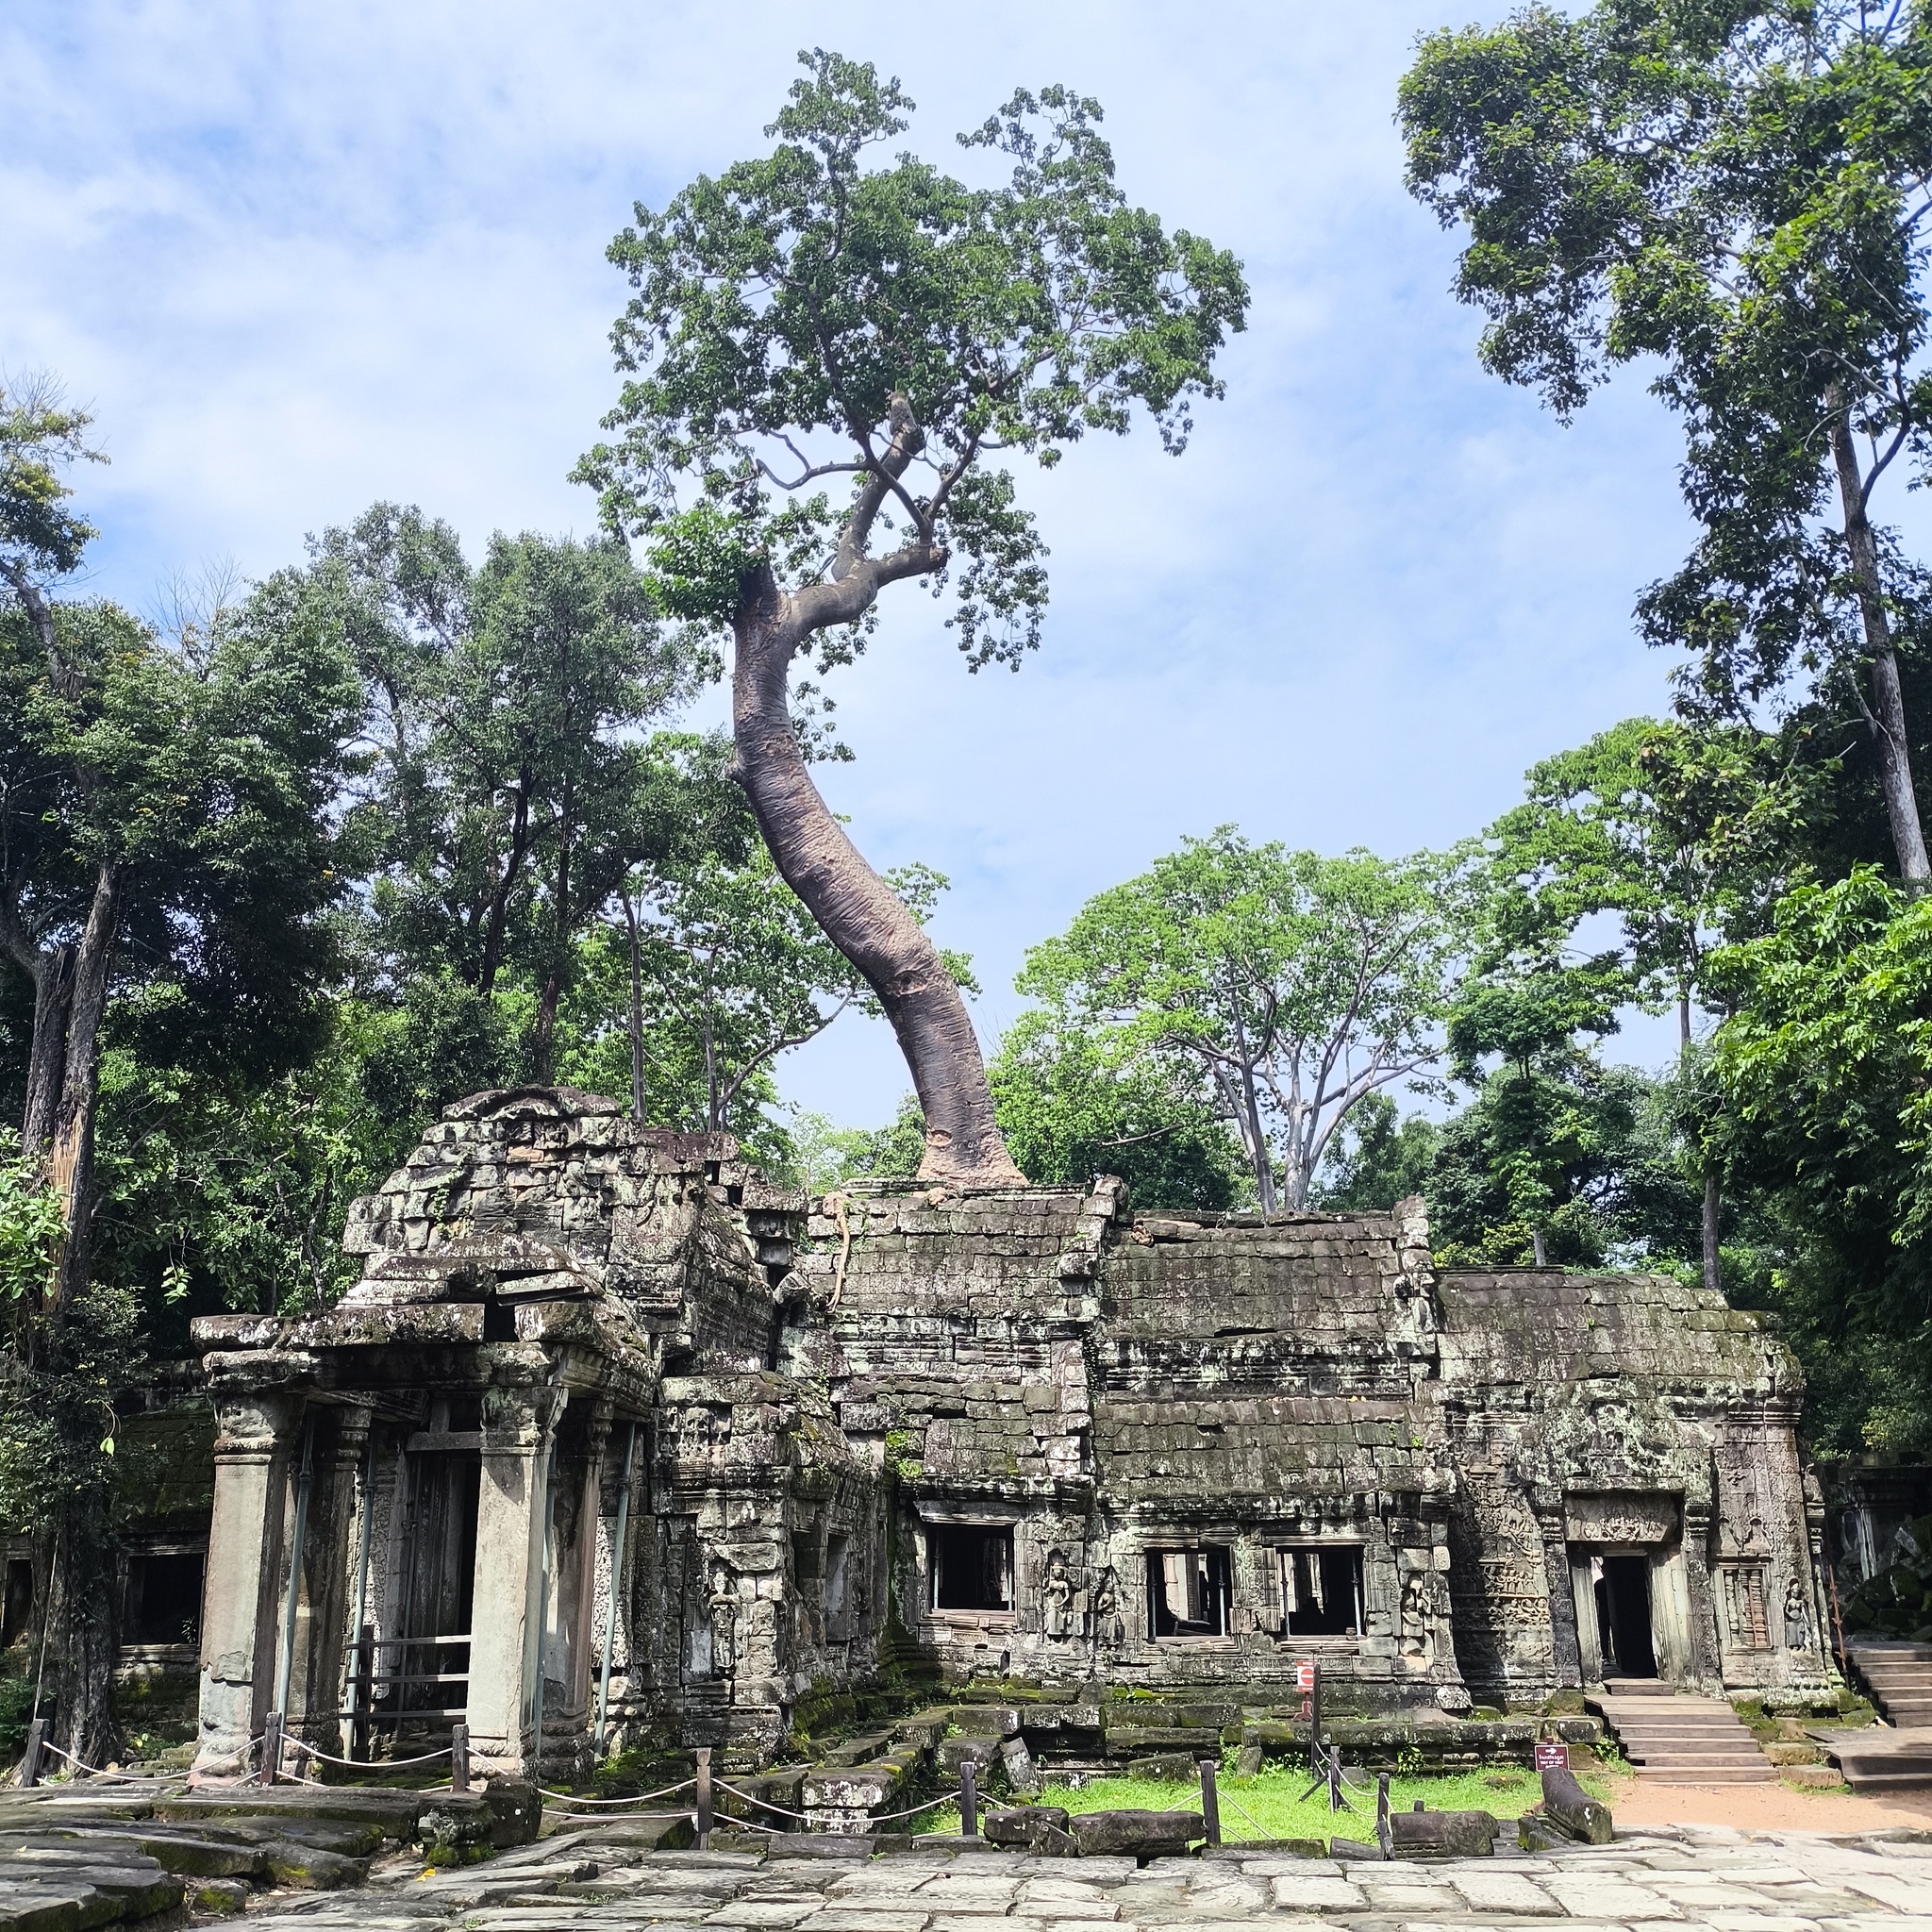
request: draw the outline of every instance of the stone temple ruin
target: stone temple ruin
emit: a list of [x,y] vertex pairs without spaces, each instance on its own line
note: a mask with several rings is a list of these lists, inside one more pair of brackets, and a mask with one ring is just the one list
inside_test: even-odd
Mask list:
[[1033,1687],[1075,1736],[1096,1698],[1142,1692],[1291,1706],[1297,1661],[1318,1657],[1337,1709],[1440,1722],[1472,1707],[1534,1708],[1563,1690],[1641,1675],[1799,1701],[1827,1687],[1821,1503],[1799,1462],[1797,1364],[1762,1321],[1664,1277],[1435,1271],[1419,1203],[1364,1216],[1131,1213],[1113,1179],[1084,1190],[858,1185],[817,1202],[767,1185],[726,1138],[644,1129],[605,1099],[550,1089],[485,1093],[454,1107],[348,1226],[364,1275],[334,1310],[308,1318],[212,1317],[195,1324],[219,1429],[200,1659],[200,1763],[219,1772],[278,1708],[291,1733],[337,1755],[410,1755],[463,1721],[481,1768],[567,1777],[613,1747],[713,1745],[747,1771],[791,1755],[814,1710],[885,1680]]

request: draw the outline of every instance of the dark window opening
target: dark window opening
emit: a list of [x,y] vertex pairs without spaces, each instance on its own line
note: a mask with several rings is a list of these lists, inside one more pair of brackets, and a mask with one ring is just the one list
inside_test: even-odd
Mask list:
[[137,1553],[129,1558],[124,1641],[138,1645],[193,1645],[199,1642],[205,1557],[199,1553]]
[[1231,1591],[1231,1557],[1225,1548],[1213,1546],[1192,1549],[1158,1549],[1147,1552],[1149,1629],[1154,1638],[1221,1636],[1228,1635]]
[[14,1558],[8,1561],[5,1580],[4,1611],[0,1611],[0,1648],[8,1648],[27,1633],[33,1609],[33,1584],[31,1560],[24,1558]]
[[818,1579],[819,1574],[819,1548],[817,1538],[809,1533],[794,1533],[791,1538],[794,1576],[800,1583]]
[[1012,1530],[1009,1525],[936,1525],[929,1531],[933,1557],[933,1603],[937,1609],[1004,1611],[1011,1609]]
[[482,1402],[480,1396],[452,1396],[447,1403],[446,1428],[453,1433],[473,1433],[482,1429]]
[[1360,1636],[1363,1630],[1362,1552],[1357,1548],[1284,1549],[1277,1551],[1284,1633],[1292,1636]]
[[1652,1642],[1648,1557],[1640,1554],[1604,1557],[1601,1576],[1594,1584],[1603,1674],[1605,1677],[1656,1678],[1658,1674]]

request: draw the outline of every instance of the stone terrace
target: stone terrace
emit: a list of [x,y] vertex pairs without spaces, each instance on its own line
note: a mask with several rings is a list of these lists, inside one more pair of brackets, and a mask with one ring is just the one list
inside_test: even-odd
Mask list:
[[768,1855],[658,1853],[629,1847],[622,1826],[565,1832],[476,1868],[425,1875],[419,1863],[396,1863],[357,1895],[267,1902],[250,1919],[289,1919],[308,1932],[421,1932],[448,1924],[472,1932],[565,1932],[565,1928],[691,1927],[738,1932],[1100,1932],[1346,1927],[1352,1932],[1421,1932],[1435,1926],[1665,1927],[1690,1932],[1932,1932],[1932,1844],[1690,1827],[1628,1834],[1605,1848],[1572,1847],[1551,1855],[1423,1864],[1263,1857],[1233,1845],[1198,1858],[1161,1859],[1137,1871],[1129,1859],[1058,1860],[949,1848],[872,1858],[796,1857],[781,1839]]

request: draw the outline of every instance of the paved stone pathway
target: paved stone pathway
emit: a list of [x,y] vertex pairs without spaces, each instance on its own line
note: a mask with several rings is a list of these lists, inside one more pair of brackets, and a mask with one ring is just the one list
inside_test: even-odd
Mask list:
[[973,1850],[858,1859],[790,1857],[781,1841],[769,1855],[647,1851],[618,1827],[564,1833],[475,1867],[430,1874],[393,1861],[358,1892],[265,1900],[249,1914],[298,1932],[427,1932],[443,1924],[462,1932],[625,1932],[644,1926],[688,1932],[1431,1932],[1438,1927],[1530,1928],[1557,1924],[1575,1932],[1932,1932],[1932,1843],[1833,1840],[1804,1833],[1752,1833],[1696,1826],[1627,1834],[1609,1846],[1428,1865],[1254,1856],[1233,1846],[1197,1858],[1161,1859],[1140,1871],[1127,1858],[1062,1860]]

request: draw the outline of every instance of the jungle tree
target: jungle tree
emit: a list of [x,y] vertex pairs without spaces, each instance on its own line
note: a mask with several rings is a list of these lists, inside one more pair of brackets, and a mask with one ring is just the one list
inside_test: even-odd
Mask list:
[[1230,825],[1158,859],[1146,874],[1097,895],[1079,910],[1066,933],[1029,951],[1016,988],[1038,1000],[1051,1035],[1091,1041],[1105,1063],[1181,1095],[1192,1085],[1239,1136],[1262,1209],[1304,1209],[1334,1132],[1358,1101],[1400,1080],[1415,1083],[1440,1056],[1440,1024],[1447,1014],[1458,944],[1452,922],[1454,867],[1428,857],[1390,863],[1359,849],[1334,858],[1249,842]]
[[869,169],[866,151],[902,132],[912,103],[872,67],[815,50],[774,125],[772,152],[697,179],[656,213],[641,205],[609,251],[637,291],[612,332],[624,390],[576,475],[597,486],[609,525],[647,540],[666,609],[730,638],[736,768],[779,872],[877,996],[908,1059],[926,1123],[925,1175],[977,1182],[1020,1180],[996,1126],[980,1050],[955,981],[910,909],[864,861],[812,784],[793,703],[794,667],[850,662],[888,585],[922,577],[955,598],[952,619],[970,669],[1018,661],[1037,642],[1047,592],[1043,545],[1003,454],[1053,465],[1088,431],[1124,432],[1142,407],[1173,452],[1186,445],[1193,399],[1222,393],[1211,365],[1228,331],[1241,327],[1248,293],[1234,258],[1130,205],[1116,184],[1098,104],[1059,87],[1020,93],[961,143],[1011,168],[1003,184],[973,187],[909,155]]
[[1932,875],[1908,752],[1898,641],[1923,622],[1924,576],[1872,517],[1875,488],[1932,458],[1932,383],[1924,370],[1926,229],[1932,195],[1932,14],[1922,5],[1867,6],[1848,0],[1710,5],[1702,0],[1603,0],[1575,17],[1547,6],[1524,7],[1501,25],[1427,35],[1399,93],[1411,189],[1448,224],[1467,228],[1456,291],[1490,316],[1479,355],[1493,373],[1537,389],[1567,419],[1611,366],[1648,358],[1661,365],[1652,388],[1686,423],[1683,494],[1700,535],[1683,569],[1643,593],[1638,614],[1648,639],[1695,654],[1679,700],[1690,712],[1737,716],[1806,676],[1861,715],[1877,769],[1899,874],[1915,891]]

